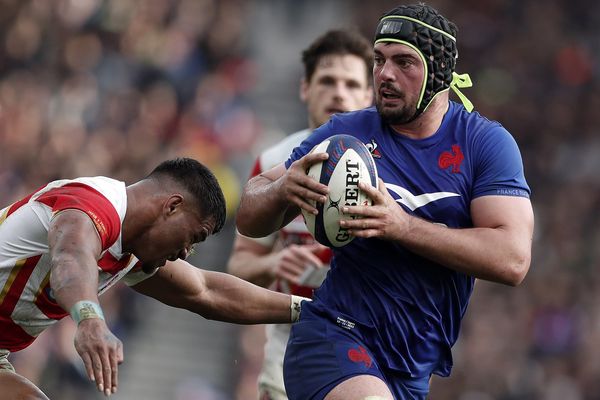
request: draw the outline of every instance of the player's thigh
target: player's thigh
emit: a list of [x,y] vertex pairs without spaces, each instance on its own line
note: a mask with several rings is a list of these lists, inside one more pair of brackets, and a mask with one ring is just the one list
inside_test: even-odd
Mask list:
[[369,375],[358,375],[343,381],[336,386],[325,396],[324,400],[395,400],[385,382],[375,376]]
[[49,400],[47,396],[31,382],[25,378],[13,372],[7,371],[0,371],[0,400],[13,400],[17,399],[22,400]]

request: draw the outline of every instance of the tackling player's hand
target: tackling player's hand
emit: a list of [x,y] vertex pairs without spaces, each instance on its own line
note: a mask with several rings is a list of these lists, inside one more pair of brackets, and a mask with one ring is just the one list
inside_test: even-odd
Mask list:
[[320,183],[306,174],[310,166],[318,162],[322,162],[328,158],[328,153],[310,153],[291,164],[284,175],[279,180],[279,192],[282,194],[286,201],[291,203],[312,214],[317,214],[317,210],[311,203],[318,202],[325,203],[328,191],[328,187]]
[[98,390],[103,392],[107,396],[116,392],[118,384],[118,364],[123,363],[123,350],[122,343],[108,328],[104,320],[99,318],[92,318],[81,321],[77,328],[74,341],[76,349],[83,361],[88,375],[91,380],[96,382]]
[[402,208],[390,195],[383,181],[379,179],[378,189],[359,181],[359,188],[368,194],[373,202],[371,206],[346,206],[341,209],[344,214],[358,216],[359,218],[340,221],[340,226],[347,229],[349,234],[358,237],[376,237],[389,240],[400,240],[409,229],[410,216]]
[[310,267],[318,268],[322,266],[322,261],[316,256],[328,248],[318,243],[303,245],[291,244],[275,254],[275,260],[273,272],[276,278],[283,279],[293,284],[300,285],[299,279],[306,269]]

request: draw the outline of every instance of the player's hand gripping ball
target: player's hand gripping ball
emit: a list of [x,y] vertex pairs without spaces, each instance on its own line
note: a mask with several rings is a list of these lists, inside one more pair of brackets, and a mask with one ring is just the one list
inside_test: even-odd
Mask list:
[[316,203],[318,214],[314,215],[302,210],[307,228],[318,242],[328,247],[341,247],[352,241],[354,237],[349,234],[346,229],[340,227],[339,220],[354,218],[341,212],[342,206],[371,205],[372,201],[357,185],[362,181],[376,188],[378,177],[376,167],[373,159],[365,144],[353,136],[342,134],[329,137],[317,146],[310,152],[325,152],[330,155],[327,160],[312,165],[307,172],[307,175],[329,187],[329,194],[325,203]]

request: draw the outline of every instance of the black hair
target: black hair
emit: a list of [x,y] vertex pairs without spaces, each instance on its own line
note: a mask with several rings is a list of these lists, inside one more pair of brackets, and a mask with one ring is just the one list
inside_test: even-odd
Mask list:
[[372,44],[361,34],[357,30],[351,29],[337,29],[328,31],[314,40],[310,46],[302,52],[302,61],[304,65],[304,73],[306,81],[310,81],[316,69],[317,64],[322,57],[330,55],[354,55],[360,58],[365,62],[366,68],[367,79],[370,78],[373,62],[373,57]]
[[223,228],[226,217],[226,205],[224,196],[221,188],[214,174],[205,166],[196,160],[189,158],[177,158],[165,161],[158,165],[146,178],[151,178],[163,176],[168,176],[181,185],[190,193],[194,196],[200,209],[201,215],[208,218],[213,218],[215,225],[213,234],[217,233]]

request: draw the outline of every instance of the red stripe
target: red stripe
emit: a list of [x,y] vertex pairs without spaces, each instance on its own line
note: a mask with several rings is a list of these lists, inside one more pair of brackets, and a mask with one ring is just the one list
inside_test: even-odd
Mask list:
[[[26,204],[27,204],[30,199],[37,191],[31,194],[30,194],[26,197],[10,205],[6,216],[7,217],[9,216],[21,207]],[[38,191],[43,188],[43,187],[39,189],[38,190]]]
[[55,302],[49,295],[51,289],[49,283],[46,283],[37,297],[34,302],[39,309],[49,318],[52,319],[59,320],[69,315],[64,309]]
[[42,255],[36,255],[38,256],[31,257],[26,260],[9,289],[3,301],[0,305],[0,315],[8,316],[11,315],[20,297],[27,282],[39,260]]
[[121,260],[117,260],[111,253],[107,251],[98,261],[98,265],[102,270],[104,272],[111,273],[109,274],[114,275],[127,266],[131,258],[130,256],[124,256]]
[[0,348],[5,349],[11,352],[15,352],[23,349],[30,345],[36,338],[31,336],[19,326],[17,325],[10,319],[0,316]]
[[257,158],[255,162],[253,167],[251,171],[249,179],[250,179],[258,175],[263,172],[261,166],[260,162],[260,158]]

